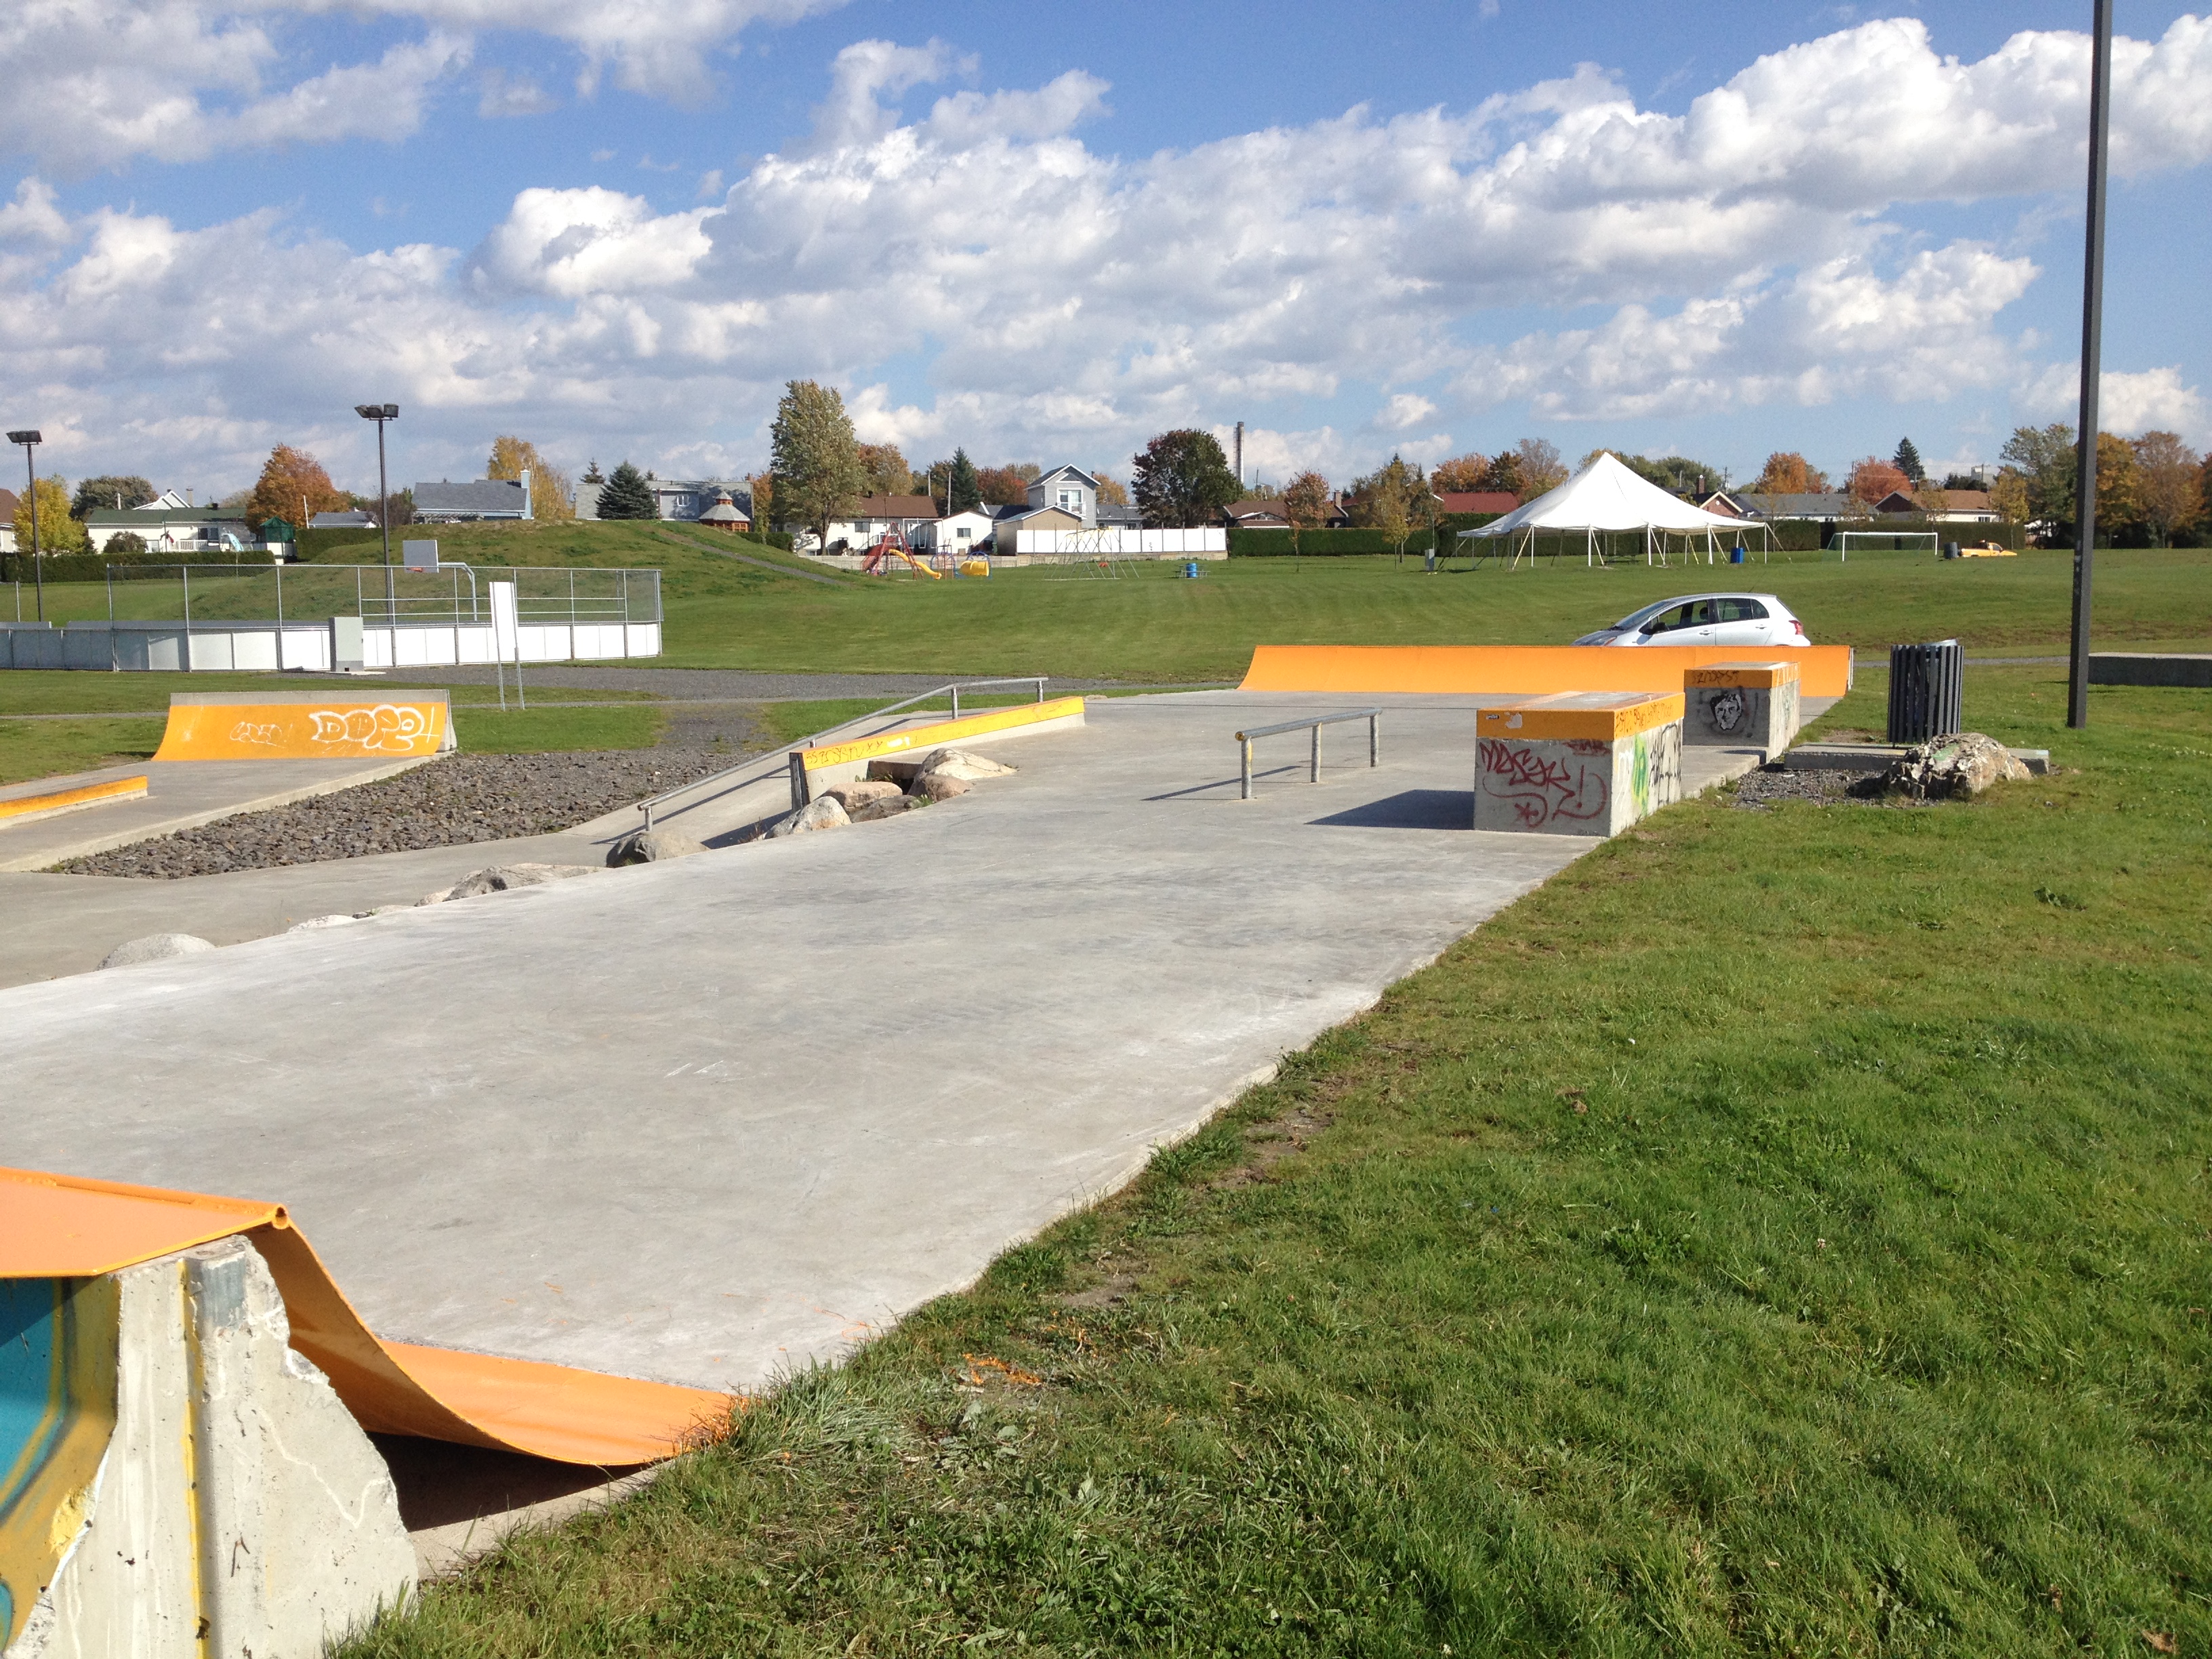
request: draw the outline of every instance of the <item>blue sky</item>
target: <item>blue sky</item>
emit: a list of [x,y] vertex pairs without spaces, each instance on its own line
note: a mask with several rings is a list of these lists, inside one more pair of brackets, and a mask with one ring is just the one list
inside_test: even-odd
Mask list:
[[[669,474],[757,466],[781,381],[807,374],[842,386],[866,436],[897,441],[916,463],[963,444],[980,458],[1126,467],[1128,453],[1164,425],[1249,423],[1256,468],[1274,477],[1310,464],[1341,480],[1400,450],[1425,460],[1543,435],[1573,459],[1595,446],[1687,453],[1746,477],[1770,449],[1797,449],[1833,471],[1910,433],[1929,460],[1990,461],[2012,425],[2064,416],[2078,336],[2081,5],[1700,6],[1685,18],[1614,3],[1084,7],[698,0],[658,9],[651,37],[613,0],[382,0],[357,12],[168,0],[44,0],[0,27],[0,51],[23,64],[85,64],[0,118],[13,177],[0,179],[0,281],[9,284],[8,416],[48,429],[47,463],[73,475],[124,469],[209,490],[246,483],[273,441],[305,443],[357,488],[373,459],[349,404],[391,397],[402,476],[471,476],[495,432],[518,431],[572,471],[627,456]],[[2112,422],[2208,441],[2207,244],[2212,241],[2212,31],[2180,7],[2123,3],[2124,169],[2114,192],[2106,356]]]

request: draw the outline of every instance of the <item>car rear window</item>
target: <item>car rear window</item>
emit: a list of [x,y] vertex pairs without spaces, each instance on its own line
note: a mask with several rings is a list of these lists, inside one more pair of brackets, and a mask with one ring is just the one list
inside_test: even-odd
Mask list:
[[1729,597],[1720,599],[1720,620],[1724,623],[1763,620],[1768,618],[1769,613],[1765,606],[1757,600],[1743,597]]

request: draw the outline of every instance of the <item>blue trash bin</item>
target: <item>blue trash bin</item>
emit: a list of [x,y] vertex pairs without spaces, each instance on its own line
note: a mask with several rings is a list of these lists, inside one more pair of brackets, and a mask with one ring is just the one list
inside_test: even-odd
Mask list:
[[1740,542],[1730,550],[1729,560],[1730,564],[1742,564],[1746,562],[1746,549]]
[[1196,579],[1199,575],[1199,567],[1196,560],[1186,561],[1182,574],[1187,579]]

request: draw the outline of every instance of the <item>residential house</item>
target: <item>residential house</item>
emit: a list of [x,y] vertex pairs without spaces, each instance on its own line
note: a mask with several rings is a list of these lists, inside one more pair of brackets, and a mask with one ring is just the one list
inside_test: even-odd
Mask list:
[[21,503],[21,497],[10,490],[0,488],[0,552],[12,553],[18,550],[14,525],[14,516]]
[[988,550],[994,528],[993,516],[988,510],[969,509],[921,524],[915,538],[916,545],[934,551],[949,551],[960,556]]
[[1520,495],[1510,491],[1460,491],[1436,492],[1440,514],[1446,515],[1503,515],[1516,510],[1522,503]]
[[112,540],[127,532],[140,537],[149,552],[196,552],[241,550],[261,544],[240,510],[195,507],[188,496],[172,489],[143,507],[119,509],[94,509],[86,517],[85,526],[91,551],[104,554]]
[[1861,519],[1868,516],[1869,509],[1848,493],[1778,494],[1723,490],[1709,496],[1699,505],[1716,514],[1755,520],[1826,520]]
[[1098,513],[1097,477],[1073,465],[1060,465],[1027,484],[1024,502],[994,509],[994,523],[1010,532],[1001,546],[1012,547],[1012,532],[1018,530],[1073,530],[1094,528],[1102,521]]
[[416,524],[453,524],[475,522],[530,521],[532,518],[528,471],[519,480],[495,480],[418,482],[412,487]]
[[339,512],[319,513],[313,515],[308,527],[316,530],[359,530],[378,528],[378,520],[364,509],[355,508]]
[[1902,514],[1923,515],[1930,524],[1993,524],[2002,522],[2002,516],[1990,505],[1986,491],[1961,490],[1936,493],[1943,495],[1944,505],[1929,507],[1909,491],[1895,491],[1875,504],[1874,511],[1877,515]]
[[1285,503],[1277,498],[1249,498],[1231,503],[1223,509],[1223,524],[1226,529],[1288,529],[1290,522]]
[[[701,521],[722,495],[727,495],[732,506],[747,520],[749,528],[754,514],[751,491],[744,479],[662,479],[648,477],[647,488],[654,496],[658,515],[663,521]],[[594,474],[586,474],[577,491],[574,507],[579,520],[595,520],[599,518],[599,496],[605,479]]]
[[932,496],[879,494],[860,498],[847,513],[829,521],[828,550],[836,551],[840,542],[854,550],[870,547],[894,528],[912,545],[927,526],[935,523],[941,515]]
[[1134,505],[1097,501],[1094,508],[1096,521],[1100,527],[1116,527],[1130,531],[1142,527],[1142,514]]

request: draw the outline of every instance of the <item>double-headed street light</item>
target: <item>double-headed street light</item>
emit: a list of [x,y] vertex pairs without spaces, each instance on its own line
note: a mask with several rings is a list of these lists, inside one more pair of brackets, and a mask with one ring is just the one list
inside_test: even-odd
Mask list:
[[[396,587],[392,565],[389,532],[390,495],[386,474],[385,434],[386,423],[398,417],[399,409],[395,403],[357,404],[356,414],[376,423],[378,431],[380,493],[378,514],[382,544],[383,561],[387,572],[387,621],[396,625]],[[396,650],[396,633],[393,636]]]
[[33,450],[42,441],[42,433],[35,428],[9,431],[7,435],[9,443],[23,447],[26,451],[27,483],[33,558],[37,586],[38,619],[44,623],[43,596],[43,568],[40,556]]

